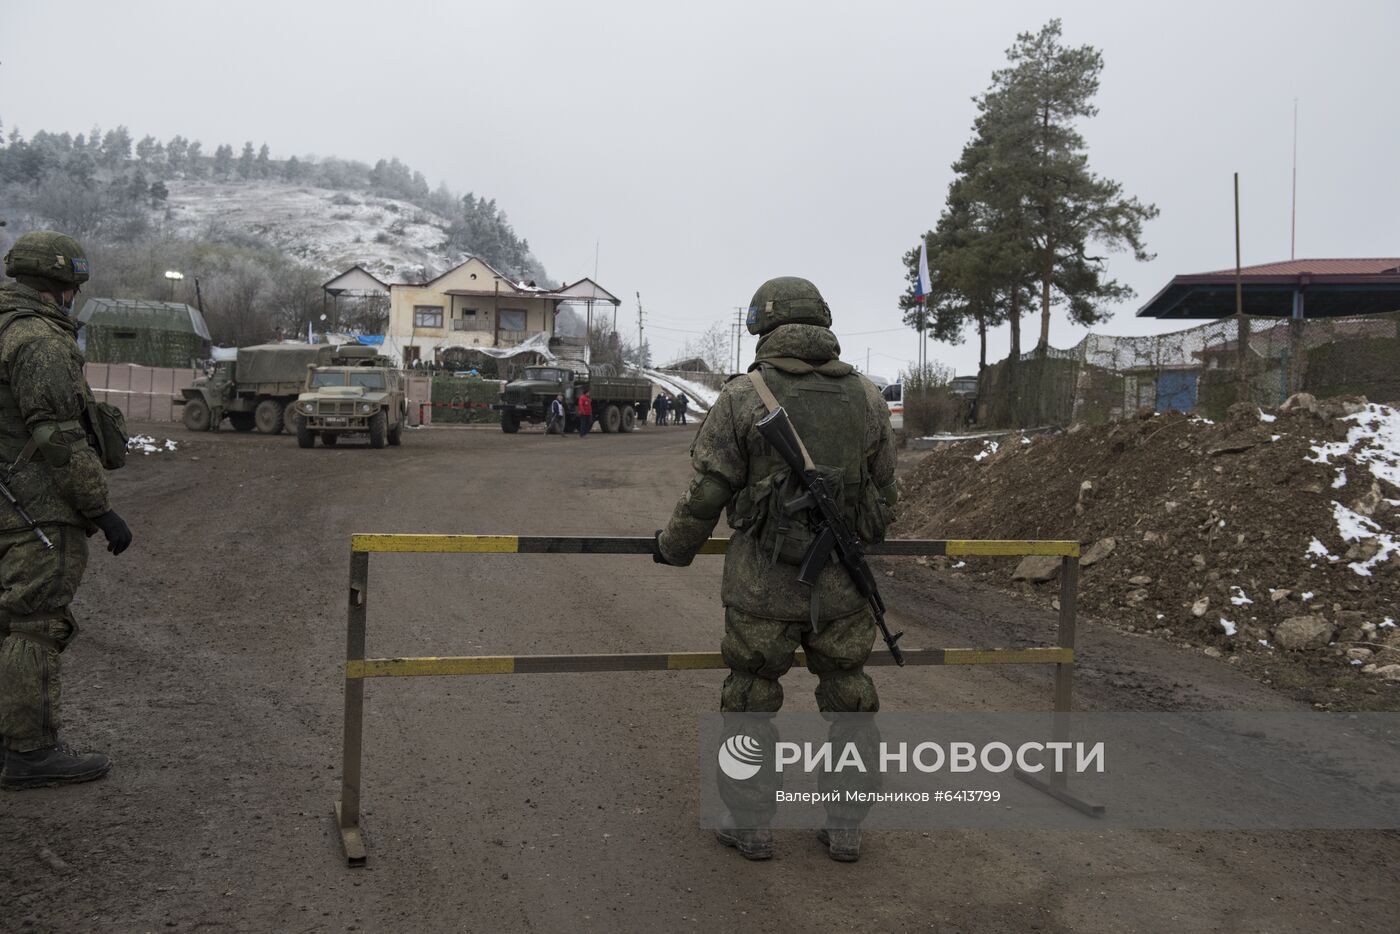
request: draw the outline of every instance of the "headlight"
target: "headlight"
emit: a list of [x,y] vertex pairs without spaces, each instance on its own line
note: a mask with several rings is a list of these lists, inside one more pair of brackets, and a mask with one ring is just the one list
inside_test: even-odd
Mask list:
[[368,414],[372,412],[373,408],[372,404],[366,402],[358,403],[358,411],[362,414]]
[[296,407],[302,414],[312,414],[314,411],[314,403],[308,402],[298,402]]

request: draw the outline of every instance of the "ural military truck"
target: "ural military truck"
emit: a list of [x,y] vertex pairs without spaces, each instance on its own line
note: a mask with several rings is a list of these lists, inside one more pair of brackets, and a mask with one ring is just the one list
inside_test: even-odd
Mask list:
[[239,348],[235,360],[218,362],[210,376],[198,378],[174,402],[184,406],[181,422],[191,431],[204,431],[216,427],[226,417],[237,431],[257,430],[264,433],[277,433],[295,430],[294,412],[288,407],[305,387],[308,366],[332,363],[342,350],[374,349],[348,345],[269,344]]
[[370,447],[398,446],[407,420],[407,399],[402,372],[392,368],[390,359],[379,355],[370,347],[347,349],[360,352],[339,354],[330,366],[312,366],[307,373],[305,389],[291,408],[296,421],[295,431],[299,448],[312,448],[318,435],[324,446],[334,446],[343,434],[367,434]]
[[649,401],[650,383],[648,379],[600,375],[581,363],[560,362],[545,366],[527,367],[520,378],[509,382],[492,408],[500,412],[502,429],[506,433],[516,433],[523,422],[536,423],[547,422],[549,404],[556,394],[563,394],[566,413],[564,431],[574,431],[578,424],[577,398],[585,389],[591,398],[594,416],[601,430],[608,433],[632,431],[638,418],[644,416]]

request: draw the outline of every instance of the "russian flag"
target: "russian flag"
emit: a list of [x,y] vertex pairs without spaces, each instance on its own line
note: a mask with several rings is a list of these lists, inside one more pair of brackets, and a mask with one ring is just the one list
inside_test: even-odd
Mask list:
[[924,304],[926,296],[931,292],[931,281],[929,273],[927,257],[927,239],[921,239],[921,244],[918,265],[918,279],[916,285],[915,299],[917,303]]

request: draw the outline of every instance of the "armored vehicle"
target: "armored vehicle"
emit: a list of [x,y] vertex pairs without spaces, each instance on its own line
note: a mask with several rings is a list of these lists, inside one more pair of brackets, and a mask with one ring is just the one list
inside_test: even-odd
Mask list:
[[566,413],[564,430],[572,432],[578,425],[577,398],[585,389],[591,398],[594,417],[603,432],[630,432],[639,417],[644,417],[650,394],[650,381],[644,378],[610,376],[594,373],[583,363],[560,362],[546,366],[527,367],[521,378],[509,382],[492,408],[501,413],[502,430],[507,433],[516,433],[522,422],[538,423],[547,421],[549,403],[558,393],[563,395]]
[[325,446],[333,446],[345,434],[366,434],[371,448],[400,445],[403,428],[407,420],[407,403],[404,379],[401,372],[390,367],[388,358],[374,355],[371,348],[361,348],[372,352],[360,360],[337,358],[334,365],[312,367],[307,374],[305,391],[300,394],[292,407],[295,414],[297,442],[301,448],[312,448],[318,435]]
[[352,345],[269,344],[238,348],[236,360],[218,362],[210,375],[196,379],[174,402],[184,406],[182,422],[191,431],[215,429],[225,416],[236,430],[276,433],[295,430],[294,412],[288,408],[305,386],[308,366],[335,362],[338,354],[353,354],[372,349]]

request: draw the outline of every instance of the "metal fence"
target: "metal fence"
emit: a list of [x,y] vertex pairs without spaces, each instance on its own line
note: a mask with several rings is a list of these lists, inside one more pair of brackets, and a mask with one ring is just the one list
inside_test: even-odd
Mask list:
[[1243,342],[1236,319],[1222,319],[1173,333],[1138,337],[1118,337],[1090,334],[1072,348],[1025,353],[1014,364],[1008,359],[987,368],[980,381],[976,421],[988,427],[1030,427],[1078,423],[1097,424],[1132,416],[1144,408],[1159,411],[1196,411],[1215,419],[1237,401],[1276,406],[1297,391],[1319,396],[1364,395],[1373,402],[1400,401],[1400,314],[1313,319],[1245,318]]

